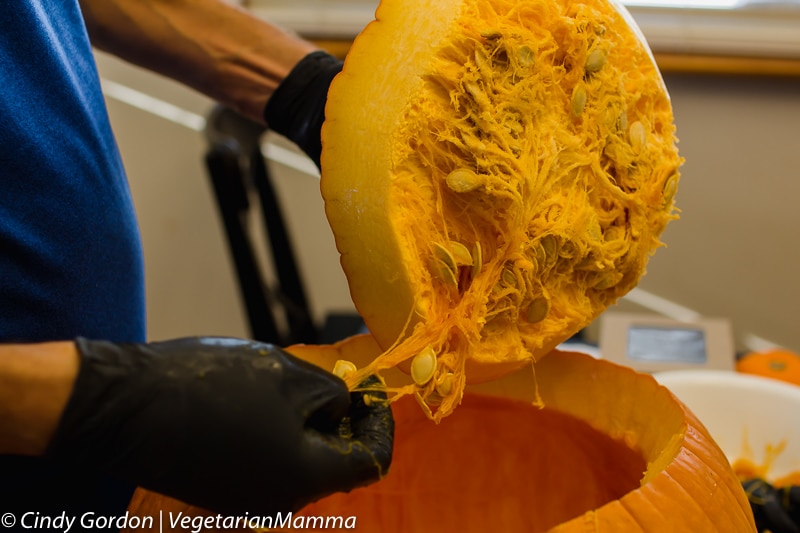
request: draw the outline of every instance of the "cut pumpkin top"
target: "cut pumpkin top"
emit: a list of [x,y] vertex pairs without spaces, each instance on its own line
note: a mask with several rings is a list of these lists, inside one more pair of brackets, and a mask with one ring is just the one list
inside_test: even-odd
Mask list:
[[453,411],[467,382],[486,381],[538,359],[583,327],[638,283],[668,221],[676,217],[673,203],[680,169],[670,100],[648,48],[622,6],[616,2],[552,0],[382,0],[374,20],[355,41],[342,70],[330,89],[323,132],[322,193],[355,305],[385,352],[370,365],[347,377],[352,386],[367,374],[398,365],[411,371],[413,383],[392,392],[414,394],[436,420]]

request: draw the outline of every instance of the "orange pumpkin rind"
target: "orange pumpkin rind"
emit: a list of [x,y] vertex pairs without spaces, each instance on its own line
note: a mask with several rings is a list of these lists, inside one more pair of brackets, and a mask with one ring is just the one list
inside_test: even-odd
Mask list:
[[[524,368],[491,382],[467,386],[463,406],[438,425],[431,425],[408,398],[393,404],[396,424],[395,459],[387,477],[374,485],[330,496],[302,510],[305,515],[355,515],[363,531],[401,532],[456,531],[486,531],[571,533],[676,532],[694,531],[736,533],[756,531],[747,497],[724,454],[695,415],[651,376],[583,354],[559,352],[536,363],[534,372]],[[289,348],[296,355],[329,370],[341,358],[363,367],[382,350],[370,335],[362,335],[326,347],[302,346]],[[384,373],[388,387],[404,382],[406,376],[395,368]],[[605,466],[630,478],[622,490],[605,470]],[[610,438],[635,455],[614,452],[600,443]],[[605,448],[599,464],[585,461],[584,456]],[[589,437],[576,423],[584,424],[603,438]],[[544,409],[531,405],[537,396]],[[566,417],[541,418],[541,413]]]
[[[407,370],[414,356],[431,348],[437,356],[436,376],[422,387],[411,382],[393,392],[441,402],[433,413],[437,421],[456,407],[466,384],[494,379],[540,358],[584,326],[638,282],[666,224],[676,216],[673,203],[680,167],[669,97],[648,48],[622,6],[605,0],[574,2],[563,0],[382,0],[374,20],[353,43],[343,69],[330,88],[323,131],[322,194],[355,305],[385,353],[347,380],[352,385],[368,374],[399,365]],[[452,391],[444,398],[436,398],[435,386],[447,375],[455,376]]]

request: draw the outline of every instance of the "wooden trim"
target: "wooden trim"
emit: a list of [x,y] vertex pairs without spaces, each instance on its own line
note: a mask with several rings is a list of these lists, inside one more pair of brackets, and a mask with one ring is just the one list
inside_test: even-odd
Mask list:
[[764,76],[793,77],[800,77],[800,58],[768,58],[681,54],[653,53],[660,70],[665,73],[687,73],[737,75]]
[[[669,53],[654,53],[659,68],[665,73],[686,73],[732,75],[800,77],[800,58],[776,58],[742,57],[715,55],[704,55]],[[349,50],[352,41],[331,39],[332,40],[315,40],[314,43],[337,57],[344,58]]]

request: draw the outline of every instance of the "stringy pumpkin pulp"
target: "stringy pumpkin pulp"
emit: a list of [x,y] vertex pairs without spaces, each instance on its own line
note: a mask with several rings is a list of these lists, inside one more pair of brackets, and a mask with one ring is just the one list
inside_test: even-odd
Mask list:
[[[390,391],[399,395],[413,393],[438,421],[460,402],[465,383],[492,379],[539,358],[587,324],[638,282],[666,224],[675,217],[673,205],[680,165],[669,98],[648,49],[620,5],[608,1],[450,0],[440,2],[383,0],[373,21],[354,43],[343,70],[331,86],[323,131],[322,192],[355,304],[385,352],[367,367],[347,376],[351,387],[368,374],[399,365],[411,370],[415,383]],[[409,364],[421,352],[425,358],[414,367]]]

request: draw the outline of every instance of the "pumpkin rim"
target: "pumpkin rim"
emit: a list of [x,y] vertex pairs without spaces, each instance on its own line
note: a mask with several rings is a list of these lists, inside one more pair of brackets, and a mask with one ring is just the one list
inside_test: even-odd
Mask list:
[[[755,531],[755,524],[749,502],[726,456],[699,419],[670,391],[652,376],[610,361],[596,358],[584,353],[555,350],[529,368],[520,369],[495,381],[467,386],[464,394],[479,394],[524,401],[553,409],[577,418],[603,434],[621,440],[641,453],[647,464],[640,486],[622,497],[556,526],[551,532],[581,530],[589,523],[602,524],[618,512],[634,513],[637,505],[649,505],[668,518],[675,510],[668,506],[677,499],[691,506],[693,501],[683,484],[688,484],[724,501],[726,505],[706,506],[696,510],[705,520],[707,531],[734,532]],[[337,360],[343,358],[361,365],[381,350],[371,334],[360,334],[326,346],[298,345],[287,348],[291,353],[330,371]],[[636,390],[635,398],[639,403],[626,405],[631,412],[641,408],[643,401],[651,404],[647,412],[639,412],[639,416],[652,416],[647,423],[651,430],[662,434],[650,442],[643,442],[641,435],[629,433],[628,428],[613,428],[613,421],[621,412],[619,408],[610,408],[618,401],[616,392]],[[399,369],[390,369],[383,376],[389,386],[393,380],[406,379]],[[663,416],[671,413],[669,431],[665,431]],[[601,401],[607,402],[605,412],[598,408]],[[592,395],[591,390],[603,392],[599,395]],[[661,526],[669,528],[669,521]]]

